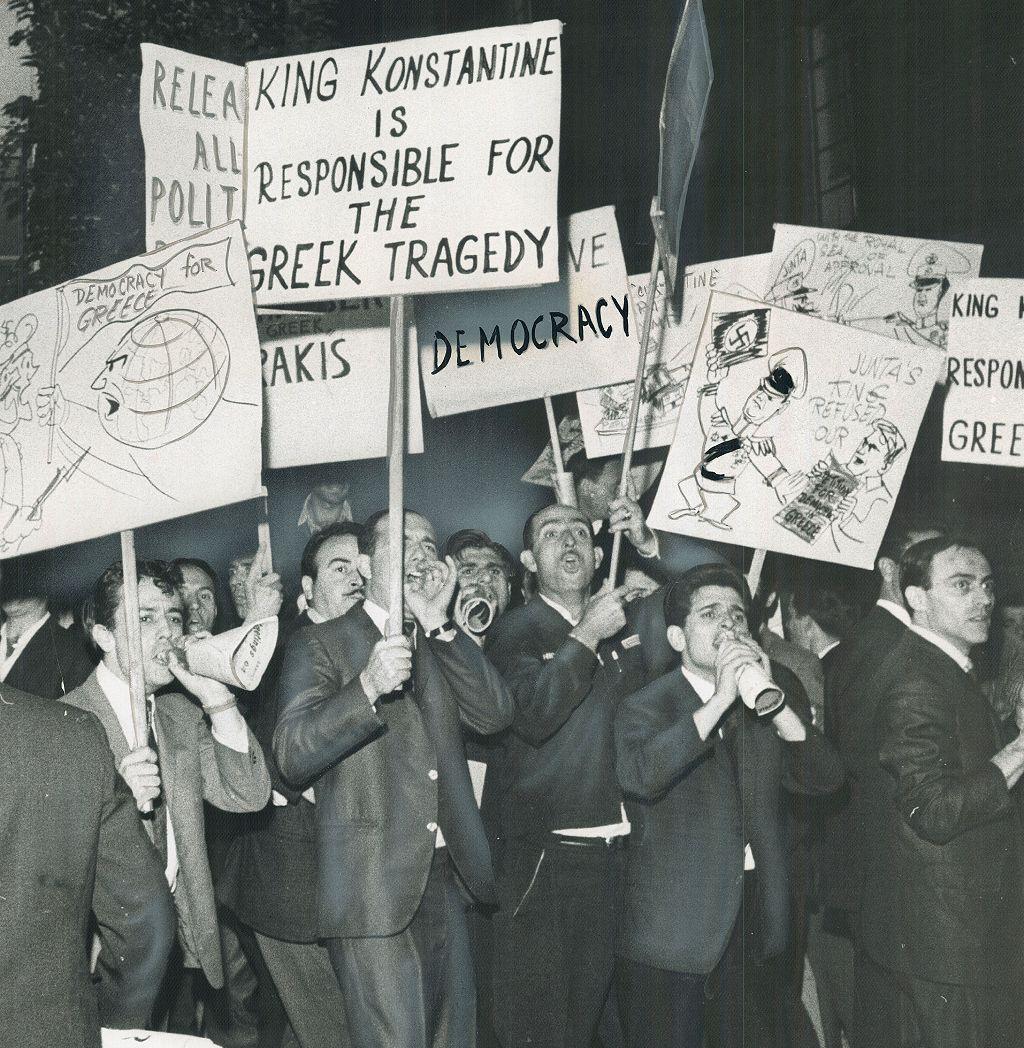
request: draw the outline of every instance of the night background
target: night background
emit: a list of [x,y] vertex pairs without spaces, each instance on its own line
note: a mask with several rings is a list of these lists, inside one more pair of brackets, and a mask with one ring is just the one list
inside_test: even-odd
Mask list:
[[[144,162],[137,110],[141,42],[149,41],[233,62],[551,18],[564,21],[560,213],[610,204],[616,207],[629,272],[648,271],[652,241],[648,213],[657,182],[657,116],[680,0],[394,0],[372,3],[283,0],[7,0],[0,25],[14,36],[0,66],[5,118],[2,163],[4,213],[0,219],[0,302],[9,300],[144,251]],[[776,221],[985,244],[982,277],[1024,277],[1024,37],[1019,0],[984,2],[704,0],[716,76],[683,227],[682,262],[696,262],[769,251]],[[543,408],[533,403],[431,421],[424,410],[425,455],[407,458],[407,503],[429,516],[442,538],[462,526],[482,527],[517,553],[522,522],[547,496],[518,479],[547,442]],[[1024,478],[1018,470],[940,464],[941,390],[935,391],[898,504],[944,509],[978,532],[1010,587],[1024,567],[1020,506],[1024,505]],[[294,591],[306,531],[296,525],[309,489],[326,479],[346,482],[354,517],[361,520],[386,501],[384,462],[361,462],[267,472],[276,567]],[[201,556],[223,570],[231,556],[254,546],[259,507],[252,502],[140,530],[135,537],[140,557]],[[53,595],[76,600],[119,551],[117,535],[22,559],[19,570],[38,578]],[[576,405],[573,397],[555,399],[559,416]]]

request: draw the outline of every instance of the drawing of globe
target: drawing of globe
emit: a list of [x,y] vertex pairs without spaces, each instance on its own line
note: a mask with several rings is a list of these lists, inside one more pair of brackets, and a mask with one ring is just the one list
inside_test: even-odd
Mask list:
[[196,430],[212,413],[224,392],[229,371],[230,357],[228,343],[221,329],[208,317],[192,310],[177,309],[158,312],[133,325],[108,355],[103,369],[91,386],[97,393],[97,410],[105,432],[124,445],[147,449],[162,447],[179,440]]

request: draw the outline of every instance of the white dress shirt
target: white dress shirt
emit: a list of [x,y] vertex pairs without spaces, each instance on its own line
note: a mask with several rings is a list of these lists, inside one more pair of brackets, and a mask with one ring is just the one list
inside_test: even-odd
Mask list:
[[905,607],[896,603],[880,597],[876,602],[877,606],[882,608],[891,614],[907,627],[911,627],[911,621],[910,616]]
[[28,643],[50,618],[50,613],[46,612],[40,619],[27,629],[23,631],[14,645],[9,655],[7,655],[8,640],[7,625],[5,621],[0,628],[0,675],[0,681],[5,681],[7,676]]
[[[108,700],[117,718],[129,748],[134,751],[140,744],[136,735],[132,714],[129,685],[118,677],[101,660],[96,671],[97,681]],[[165,876],[170,889],[174,891],[179,867],[177,847],[168,805],[164,803],[161,815],[167,822],[167,861]],[[153,711],[153,697],[148,695],[146,701],[153,732],[156,736],[156,721]]]
[[964,672],[969,674],[973,668],[973,663],[971,659],[947,639],[923,626],[911,623],[909,628],[914,632],[941,650],[956,662]]
[[817,653],[818,660],[823,660],[826,655],[840,644],[840,640],[837,639],[829,643]]
[[[692,672],[685,667],[681,667],[682,674],[690,684],[703,704],[707,704],[715,693],[715,684]],[[749,841],[745,845],[744,858],[744,871],[751,871],[757,868]],[[720,738],[724,737],[720,727],[718,733]]]

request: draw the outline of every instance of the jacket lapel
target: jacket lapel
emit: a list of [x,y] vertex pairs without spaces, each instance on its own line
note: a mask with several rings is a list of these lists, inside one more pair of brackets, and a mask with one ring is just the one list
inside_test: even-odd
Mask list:
[[90,711],[95,714],[104,727],[114,759],[115,765],[119,767],[121,762],[128,754],[131,748],[108,698],[100,685],[94,672],[83,684],[81,689]]

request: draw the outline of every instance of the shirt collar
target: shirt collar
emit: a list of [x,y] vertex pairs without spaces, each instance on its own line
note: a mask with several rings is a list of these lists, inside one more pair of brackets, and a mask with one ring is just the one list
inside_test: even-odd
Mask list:
[[577,626],[582,618],[574,618],[564,606],[541,593],[537,596],[552,608],[572,626]]
[[970,673],[973,667],[973,661],[959,649],[945,638],[925,627],[911,622],[909,629],[940,649],[958,664],[965,673]]
[[906,609],[902,606],[886,599],[881,598],[876,601],[877,606],[882,608],[899,620],[905,626],[910,627],[911,621],[909,614]]
[[315,624],[320,624],[328,620],[325,617],[315,610],[311,605],[307,605],[305,612],[309,621]]
[[826,655],[840,644],[840,640],[835,640],[831,642],[818,652],[818,656],[819,660],[824,658]]
[[715,684],[696,674],[689,670],[684,665],[681,669],[682,674],[690,684],[700,699],[702,703],[706,704],[713,696],[715,691]]
[[[27,629],[22,632],[12,651],[12,657],[20,654],[34,636],[50,618],[50,613],[48,610],[43,616]],[[7,624],[5,621],[0,629],[3,639],[3,643],[0,648],[6,650],[7,630]],[[2,657],[2,651],[0,651],[0,657]]]
[[367,597],[363,602],[362,606],[364,610],[371,619],[383,637],[386,633],[389,613]]

